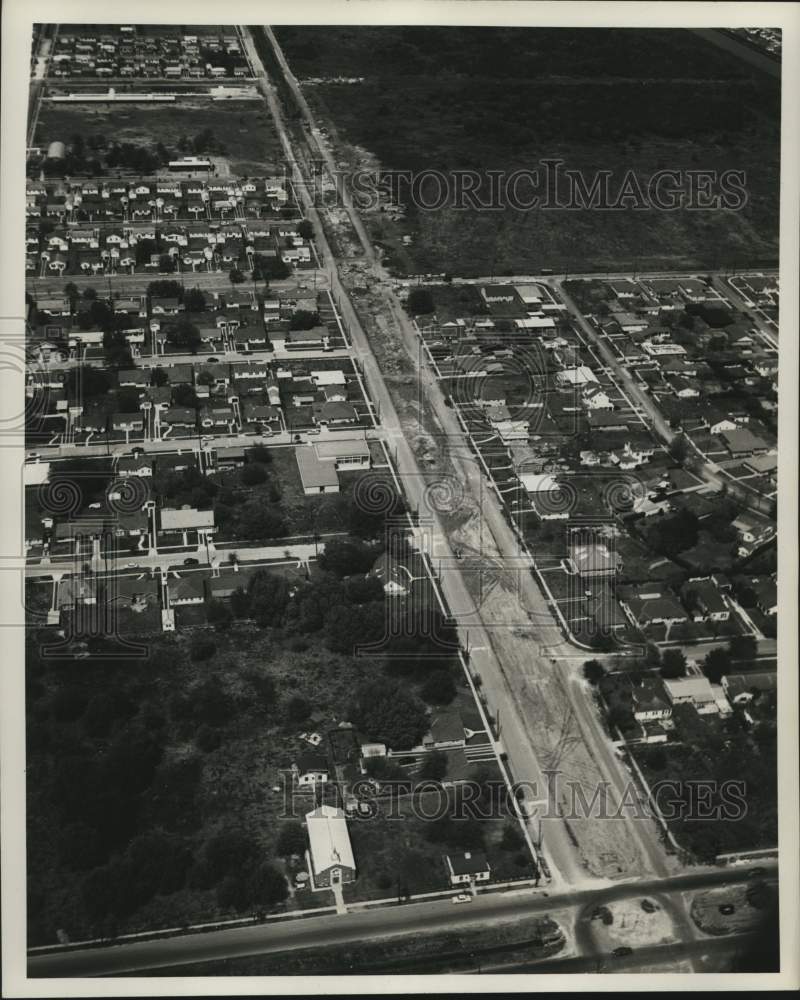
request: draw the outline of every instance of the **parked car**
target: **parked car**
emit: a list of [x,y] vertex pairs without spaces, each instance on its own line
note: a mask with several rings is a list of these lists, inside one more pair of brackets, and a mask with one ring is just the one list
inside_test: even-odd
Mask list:
[[186,558],[183,563],[184,566],[195,566],[199,565],[199,560],[195,558]]
[[468,894],[462,893],[452,898],[452,902],[455,904],[468,903],[472,901],[472,896]]

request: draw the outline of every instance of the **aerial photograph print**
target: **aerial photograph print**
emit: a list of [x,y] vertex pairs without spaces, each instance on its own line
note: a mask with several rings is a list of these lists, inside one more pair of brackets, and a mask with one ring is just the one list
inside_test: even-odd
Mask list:
[[12,3],[4,10],[3,279],[1,474],[18,496],[3,516],[3,762],[4,996],[69,996],[386,992],[797,988],[797,246],[800,5],[497,3],[142,3]]

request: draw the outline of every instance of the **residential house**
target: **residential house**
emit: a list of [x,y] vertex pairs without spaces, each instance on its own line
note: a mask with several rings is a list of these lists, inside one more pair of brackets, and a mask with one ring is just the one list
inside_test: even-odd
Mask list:
[[642,722],[667,719],[672,715],[672,708],[660,679],[649,677],[644,677],[639,685],[634,685],[632,692],[633,715],[637,722]]
[[719,714],[719,706],[709,680],[704,676],[688,676],[680,678],[664,680],[664,684],[669,700],[673,707],[682,704],[691,704],[699,714]]
[[172,576],[168,578],[167,589],[170,606],[198,605],[204,603],[204,587],[202,573],[188,573],[182,576]]
[[309,849],[307,853],[308,867],[315,889],[354,881],[356,877],[356,867],[349,836],[345,814],[341,809],[327,805],[321,805],[305,816],[305,820],[309,841]]
[[719,433],[725,446],[734,458],[744,457],[769,451],[769,444],[745,427],[738,427],[734,430],[725,430]]
[[681,597],[685,606],[689,609],[692,619],[695,623],[709,621],[718,622],[727,621],[730,617],[730,608],[723,595],[709,576],[704,578],[690,578],[681,589]]
[[754,549],[771,539],[775,534],[776,530],[775,523],[763,515],[748,510],[741,513],[732,523],[738,534],[740,543],[738,552],[740,556],[746,555]]
[[467,851],[462,854],[447,855],[445,859],[451,885],[455,887],[460,886],[467,886],[479,882],[484,883],[490,881],[491,875],[491,868],[486,854],[481,851]]
[[722,685],[724,693],[732,707],[747,705],[762,694],[777,691],[777,672],[753,672],[744,674],[730,674],[722,677]]
[[669,628],[677,624],[682,624],[688,622],[688,614],[677,599],[660,587],[654,587],[639,592],[635,591],[620,593],[620,605],[633,626],[637,628],[645,628],[651,625],[663,625]]
[[298,470],[305,495],[313,495],[321,493],[338,493],[340,489],[336,466],[333,462],[320,460],[313,445],[301,445],[294,448]]
[[299,755],[297,760],[292,765],[292,772],[294,780],[300,786],[314,786],[324,784],[329,780],[329,768],[327,756],[316,751],[309,750]]
[[613,576],[622,570],[622,560],[620,556],[603,542],[590,542],[588,543],[571,543],[569,547],[569,560],[573,572],[582,576]]
[[778,606],[778,602],[777,585],[775,579],[768,577],[757,581],[751,586],[756,597],[756,603],[759,610],[764,614],[771,617],[777,614]]

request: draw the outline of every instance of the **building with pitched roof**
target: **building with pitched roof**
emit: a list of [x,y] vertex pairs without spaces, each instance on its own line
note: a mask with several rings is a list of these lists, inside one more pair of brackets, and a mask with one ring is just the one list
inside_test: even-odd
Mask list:
[[327,805],[321,805],[305,816],[309,842],[307,857],[309,870],[315,889],[354,881],[356,877],[356,866],[349,836],[345,814],[341,809]]

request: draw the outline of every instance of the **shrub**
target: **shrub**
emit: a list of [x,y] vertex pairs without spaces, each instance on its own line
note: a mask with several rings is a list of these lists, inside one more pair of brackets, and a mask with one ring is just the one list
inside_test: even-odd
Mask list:
[[190,648],[190,657],[192,661],[196,662],[208,660],[214,656],[216,652],[216,646],[213,640],[201,638],[194,640]]

